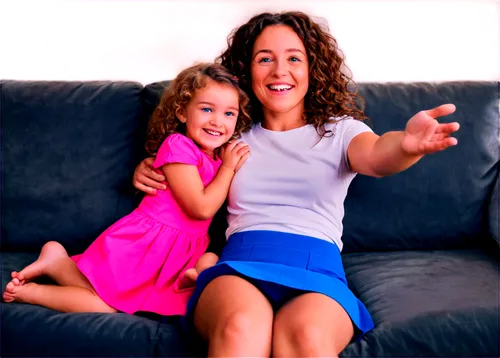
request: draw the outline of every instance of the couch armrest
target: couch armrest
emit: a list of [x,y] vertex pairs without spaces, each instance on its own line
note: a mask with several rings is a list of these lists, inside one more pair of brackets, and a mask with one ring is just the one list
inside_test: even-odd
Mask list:
[[488,224],[489,232],[492,237],[497,243],[500,248],[500,172],[496,179],[490,200],[489,213]]

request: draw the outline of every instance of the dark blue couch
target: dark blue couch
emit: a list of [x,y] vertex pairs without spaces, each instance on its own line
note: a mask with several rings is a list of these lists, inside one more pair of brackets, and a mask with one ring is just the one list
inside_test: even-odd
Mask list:
[[[403,129],[405,123],[415,112],[448,102],[457,104],[457,112],[442,121],[460,121],[461,128],[457,135],[459,146],[425,158],[407,171],[391,177],[379,179],[358,176],[351,186],[345,205],[343,260],[350,286],[365,304],[373,316],[377,327],[361,340],[350,344],[342,354],[347,357],[362,356],[407,357],[412,356],[499,357],[499,178],[500,156],[499,82],[454,82],[436,84],[422,83],[362,84],[359,89],[366,101],[366,109],[376,133]],[[12,270],[19,270],[37,257],[37,252],[46,241],[56,240],[64,244],[71,253],[80,253],[106,227],[133,209],[141,197],[130,185],[133,169],[145,155],[143,148],[147,119],[158,100],[163,84],[157,83],[145,87],[132,82],[44,82],[0,81],[1,165],[1,284],[3,291]],[[1,357],[67,357],[184,356],[203,355],[206,349],[198,340],[183,333],[176,317],[165,322],[148,315],[64,314],[40,307],[14,303],[1,303]],[[225,222],[218,219],[210,230],[219,239]]]

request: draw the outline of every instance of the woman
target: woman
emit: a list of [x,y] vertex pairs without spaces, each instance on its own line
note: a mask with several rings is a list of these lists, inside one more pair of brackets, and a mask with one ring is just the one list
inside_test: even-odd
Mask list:
[[[404,131],[376,135],[361,120],[365,118],[358,95],[346,90],[351,79],[341,71],[344,62],[334,38],[306,15],[297,11],[278,14],[263,13],[254,17],[233,32],[229,40],[229,47],[218,60],[238,77],[241,86],[251,97],[252,118],[256,123],[249,132],[243,133],[242,140],[250,146],[251,156],[233,179],[228,199],[228,216],[227,243],[217,264],[201,273],[196,283],[197,287],[188,306],[188,317],[209,345],[209,356],[337,356],[354,337],[366,333],[374,326],[365,306],[348,289],[341,261],[343,204],[350,183],[357,173],[378,177],[394,174],[406,169],[428,154],[442,150],[458,143],[449,135],[459,129],[458,123],[440,124],[434,118],[452,113],[455,108],[450,104],[420,112],[409,120]],[[134,185],[147,193],[159,187],[154,181],[159,179],[149,169],[150,160],[146,160],[135,170]]]

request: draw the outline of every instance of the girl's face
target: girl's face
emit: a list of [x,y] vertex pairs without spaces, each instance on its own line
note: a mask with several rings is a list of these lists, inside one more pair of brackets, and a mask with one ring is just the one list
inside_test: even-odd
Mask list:
[[253,49],[251,67],[252,88],[257,98],[262,104],[264,113],[276,114],[297,111],[297,114],[302,115],[304,108],[304,98],[307,92],[309,83],[309,65],[305,47],[301,40],[290,27],[282,25],[276,25],[266,27],[256,39]]
[[234,88],[229,85],[217,83],[211,79],[207,79],[206,86],[196,92],[194,96],[188,104],[183,112],[178,114],[179,120],[186,124],[186,135],[191,139],[206,153],[210,156],[213,156],[214,150],[228,141],[234,133],[238,116],[239,104],[239,98],[238,93]]

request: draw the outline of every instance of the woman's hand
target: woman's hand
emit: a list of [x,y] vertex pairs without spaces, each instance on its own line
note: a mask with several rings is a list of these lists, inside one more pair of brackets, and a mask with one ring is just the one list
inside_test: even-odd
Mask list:
[[154,161],[154,157],[150,157],[143,160],[136,168],[134,172],[133,180],[133,184],[135,188],[148,194],[156,194],[157,189],[164,190],[166,189],[166,185],[162,183],[165,179],[165,176],[157,173],[153,170],[152,165]]
[[455,111],[455,106],[452,104],[445,104],[429,110],[419,112],[408,121],[401,144],[403,151],[410,155],[422,155],[434,153],[445,149],[458,143],[457,139],[449,136],[460,128],[458,122],[440,124],[436,119],[442,116],[449,115]]

